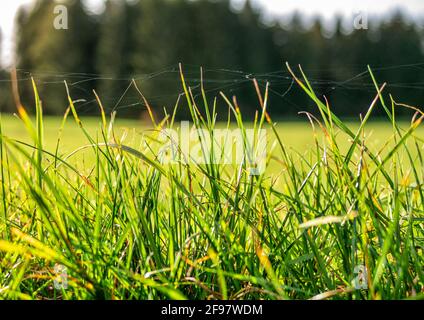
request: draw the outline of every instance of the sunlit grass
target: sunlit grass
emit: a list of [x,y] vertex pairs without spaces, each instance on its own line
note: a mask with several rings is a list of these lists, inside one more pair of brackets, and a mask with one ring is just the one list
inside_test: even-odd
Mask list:
[[[396,108],[405,108],[377,95],[367,114],[355,123],[345,123],[331,113],[331,107],[316,97],[306,78],[300,79],[292,75],[317,106],[316,119],[304,115],[305,123],[274,122],[267,113],[267,92],[260,92],[257,85],[259,110],[256,122],[245,124],[235,100],[223,95],[216,101],[232,115],[227,127],[245,130],[246,126],[267,130],[269,155],[267,159],[267,170],[260,175],[251,175],[248,162],[232,166],[215,164],[199,165],[193,162],[165,165],[160,160],[158,134],[162,128],[179,128],[172,114],[162,121],[154,119],[155,127],[136,121],[121,121],[114,118],[80,119],[71,98],[66,119],[42,118],[41,106],[37,106],[37,121],[18,125],[10,118],[2,118],[1,150],[0,297],[7,299],[255,299],[380,299],[423,298],[423,247],[424,189],[422,113],[417,110],[409,122],[396,122]],[[214,128],[227,126],[214,120],[215,104],[205,97],[195,100],[182,75],[185,95],[177,108],[189,108],[194,127],[207,129],[207,135],[213,136]],[[59,289],[53,285],[59,276],[53,271],[56,264],[67,268],[67,287]],[[385,122],[371,123],[373,109],[384,107],[388,113]],[[358,267],[366,268],[368,276],[362,287],[357,287]],[[205,144],[205,137],[199,136],[199,140]]]

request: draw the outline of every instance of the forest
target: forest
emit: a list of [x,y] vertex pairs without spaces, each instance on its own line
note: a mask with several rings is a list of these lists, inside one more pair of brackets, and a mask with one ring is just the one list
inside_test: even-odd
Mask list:
[[[131,85],[133,78],[157,114],[172,109],[182,89],[179,80],[178,64],[182,63],[189,83],[196,89],[204,75],[208,96],[217,96],[222,89],[238,97],[240,105],[246,115],[253,115],[257,96],[252,88],[252,79],[256,78],[263,89],[268,81],[270,85],[271,114],[276,118],[296,116],[299,111],[311,111],[311,104],[296,86],[284,66],[287,61],[292,65],[301,65],[320,95],[325,95],[338,114],[349,117],[365,111],[374,93],[374,87],[367,71],[368,64],[379,79],[384,80],[395,99],[400,92],[408,104],[417,106],[424,97],[422,87],[424,83],[424,31],[419,21],[411,21],[400,11],[378,20],[372,18],[367,29],[355,29],[341,16],[335,19],[333,30],[324,27],[322,19],[316,17],[312,22],[296,11],[290,16],[265,20],[259,8],[249,1],[239,8],[233,8],[229,0],[208,1],[164,0],[124,1],[108,0],[102,12],[89,12],[81,0],[65,1],[69,16],[69,29],[56,31],[53,26],[55,2],[48,0],[38,0],[35,6],[21,9],[16,20],[15,37],[17,41],[15,52],[16,62],[24,104],[33,102],[31,76],[39,87],[45,113],[60,116],[67,107],[64,83],[66,79],[74,97],[83,101],[76,106],[83,115],[94,115],[99,113],[93,90],[101,96],[107,111],[117,110],[122,117],[138,118],[145,113],[146,107],[139,94]],[[10,75],[6,69],[0,72],[1,112],[15,112],[15,107],[10,95]],[[189,114],[183,110],[178,115],[183,118]]]

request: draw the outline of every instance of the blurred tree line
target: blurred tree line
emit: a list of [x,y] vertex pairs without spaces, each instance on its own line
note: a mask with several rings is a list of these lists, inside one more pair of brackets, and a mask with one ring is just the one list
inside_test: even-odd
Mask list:
[[[68,84],[73,98],[79,100],[77,106],[82,114],[96,114],[98,110],[92,90],[96,90],[108,111],[118,110],[120,116],[137,117],[146,111],[142,100],[135,87],[129,87],[133,78],[157,113],[162,113],[165,106],[170,113],[181,90],[177,63],[183,63],[186,79],[193,88],[195,95],[199,93],[201,65],[204,69],[204,83],[209,96],[216,96],[220,91],[237,96],[240,107],[251,116],[258,106],[252,79],[257,78],[262,89],[270,82],[270,111],[274,117],[296,114],[300,111],[314,110],[311,102],[293,82],[284,65],[286,60],[294,67],[300,63],[318,94],[326,95],[336,113],[348,116],[357,115],[367,109],[375,94],[370,77],[365,73],[367,65],[371,65],[380,82],[388,82],[387,92],[405,103],[420,106],[424,97],[424,66],[423,33],[417,26],[403,17],[400,13],[380,22],[371,22],[369,30],[344,31],[341,18],[337,18],[334,32],[330,35],[323,31],[323,24],[318,18],[307,28],[302,21],[302,17],[295,13],[289,18],[264,24],[259,13],[248,0],[240,10],[231,9],[230,0],[145,0],[139,1],[107,0],[102,14],[89,13],[81,0],[64,0],[69,16],[69,30],[55,30],[53,26],[55,1],[39,0],[30,10],[20,9],[16,22],[16,63],[18,70],[22,99],[28,107],[34,104],[30,76],[35,77],[46,112],[53,114],[62,114],[67,106],[64,79]],[[10,101],[8,75],[2,70],[0,76],[0,106],[2,111],[14,111],[14,105]],[[183,99],[180,115],[184,115]]]

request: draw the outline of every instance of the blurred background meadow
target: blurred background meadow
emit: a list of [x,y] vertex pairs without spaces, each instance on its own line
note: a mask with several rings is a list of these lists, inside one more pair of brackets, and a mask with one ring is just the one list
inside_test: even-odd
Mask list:
[[[3,1],[0,27],[3,31],[2,70],[0,73],[0,112],[14,113],[16,108],[11,96],[9,70],[13,65],[17,68],[21,99],[29,110],[34,109],[30,77],[34,77],[43,101],[44,113],[51,115],[62,115],[68,106],[64,81],[68,84],[80,115],[95,115],[100,113],[92,89],[98,93],[107,112],[117,111],[119,117],[137,119],[146,117],[146,104],[132,84],[133,78],[156,114],[163,116],[165,108],[170,113],[182,91],[177,63],[183,63],[185,76],[195,95],[199,93],[202,66],[206,92],[209,97],[217,96],[221,90],[230,96],[236,95],[244,116],[252,118],[258,107],[256,94],[251,79],[256,78],[261,88],[270,82],[269,111],[274,119],[297,120],[299,111],[315,111],[308,98],[293,82],[285,67],[286,60],[293,66],[300,64],[320,97],[325,94],[335,113],[343,117],[355,117],[367,110],[376,92],[366,67],[370,65],[379,81],[389,83],[385,91],[404,103],[419,106],[424,97],[424,5],[421,0],[395,1],[349,1],[341,3],[330,0],[319,2],[305,0],[301,1],[159,0],[128,1],[120,0],[66,0],[58,2],[50,0]],[[66,29],[57,29],[53,26],[61,11],[56,11],[59,4],[66,7],[67,22]],[[189,115],[187,108],[179,108],[178,117],[186,119]],[[400,115],[410,116],[411,112],[406,109],[399,109]],[[378,107],[373,116],[383,115],[384,111]],[[225,111],[219,115],[225,119]]]

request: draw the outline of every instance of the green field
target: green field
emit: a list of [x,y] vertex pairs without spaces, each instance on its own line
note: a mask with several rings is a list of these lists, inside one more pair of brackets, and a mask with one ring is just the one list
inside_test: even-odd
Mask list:
[[[281,138],[288,147],[302,153],[310,151],[314,146],[314,131],[307,119],[299,117],[299,121],[277,121],[276,127]],[[126,133],[128,142],[134,146],[143,139],[143,135],[147,135],[151,134],[152,127],[151,123],[144,122],[140,120],[120,119],[118,115],[115,126],[116,134],[120,136]],[[393,135],[393,130],[392,125],[389,120],[381,119],[377,121],[372,121],[368,123],[365,129],[365,134],[368,144],[376,149],[383,148],[387,141],[391,139]],[[89,144],[89,142],[73,118],[68,118],[61,135],[60,150],[64,153],[69,153],[80,147]],[[31,139],[22,121],[18,117],[10,115],[2,115],[3,134],[14,139],[29,142]],[[53,152],[56,148],[61,126],[62,117],[44,117],[45,144],[44,145],[46,150]],[[91,118],[82,118],[84,126],[93,137],[101,137],[101,118],[89,117]],[[344,150],[350,146],[350,142],[347,136],[341,132],[338,137],[340,147]],[[357,129],[361,122],[350,120],[344,123],[353,130]],[[424,140],[424,127],[420,126],[414,134]],[[400,128],[408,128],[410,124],[407,120],[397,122]],[[323,138],[321,130],[316,127],[316,131],[321,139]],[[221,122],[216,126],[222,128],[227,125]],[[268,134],[272,139],[272,131],[268,128]],[[237,127],[234,122],[231,127]]]
[[[61,131],[61,118],[43,118],[41,104],[36,104],[36,118],[30,119],[22,107],[19,111],[22,121],[2,115],[0,142],[0,298],[7,299],[285,299],[424,299],[424,187],[423,111],[417,110],[409,122],[396,120],[395,104],[389,108],[380,96],[380,102],[387,112],[387,121],[372,122],[373,104],[359,122],[342,122],[300,79],[295,78],[316,104],[320,117],[310,125],[308,121],[298,122],[272,121],[266,110],[267,95],[260,96],[260,112],[256,123],[244,123],[239,109],[223,96],[235,121],[227,124],[217,123],[205,95],[202,102],[194,100],[184,82],[186,105],[192,116],[192,124],[199,130],[197,137],[205,163],[188,157],[183,146],[187,139],[180,139],[177,149],[161,148],[167,142],[160,139],[161,130],[180,127],[172,117],[152,125],[136,121],[108,119],[104,112],[100,118],[80,119],[69,96],[70,114]],[[225,164],[212,151],[217,133],[224,128],[240,131],[244,154],[240,162]],[[266,171],[259,171],[255,157],[262,128],[266,130]],[[174,163],[164,163],[171,149],[175,152]],[[250,142],[246,132],[252,127],[254,139]],[[224,145],[237,144],[234,139],[224,141]]]

